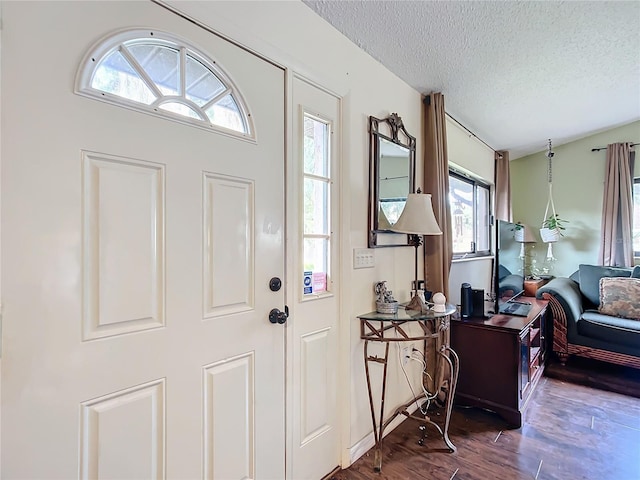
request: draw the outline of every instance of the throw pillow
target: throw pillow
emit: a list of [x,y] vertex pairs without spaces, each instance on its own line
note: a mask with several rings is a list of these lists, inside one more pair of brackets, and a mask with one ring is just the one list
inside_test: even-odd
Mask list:
[[583,296],[593,305],[597,307],[600,303],[599,282],[602,277],[630,277],[631,273],[631,268],[622,268],[603,266],[579,264],[580,290]]
[[640,278],[624,278],[604,277],[600,279],[600,305],[598,309],[600,313],[629,319],[640,320]]

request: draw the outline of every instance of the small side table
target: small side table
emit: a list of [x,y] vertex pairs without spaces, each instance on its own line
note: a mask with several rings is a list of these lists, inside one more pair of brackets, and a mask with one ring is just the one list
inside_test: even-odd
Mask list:
[[538,289],[546,284],[550,281],[550,278],[542,278],[538,279],[530,279],[524,280],[524,296],[531,297],[535,297]]
[[[364,361],[375,443],[374,450],[374,470],[380,472],[382,467],[382,442],[385,428],[399,415],[428,423],[436,427],[450,451],[454,452],[456,448],[449,438],[448,431],[459,370],[459,361],[458,356],[444,339],[446,338],[445,332],[450,329],[450,317],[455,311],[454,305],[447,305],[445,312],[437,313],[430,310],[420,311],[408,311],[401,305],[396,314],[383,314],[375,312],[359,315],[361,336],[364,341]],[[400,406],[385,420],[384,411],[390,343],[395,342],[411,342],[421,340],[425,357],[430,343],[435,343],[438,359],[435,379],[441,379],[440,384],[436,385],[435,392],[439,392],[443,384],[443,375],[438,375],[446,365],[450,375],[445,405],[446,413],[443,427],[432,421],[427,412],[423,417],[408,411],[409,406],[424,398],[435,395],[426,389],[415,398]],[[378,417],[376,413],[371,384],[370,363],[377,363],[383,365],[381,397]],[[380,357],[368,353],[369,342],[379,342],[384,344],[384,355]],[[411,325],[415,325],[418,333],[411,333]],[[426,373],[421,380],[425,382]]]

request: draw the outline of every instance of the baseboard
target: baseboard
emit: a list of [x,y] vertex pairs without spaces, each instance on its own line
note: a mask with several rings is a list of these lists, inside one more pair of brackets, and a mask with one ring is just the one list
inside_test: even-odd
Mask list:
[[[350,465],[351,465],[375,446],[375,441],[373,431],[372,431],[349,449],[350,453]],[[384,437],[385,437],[404,421],[408,418],[404,415],[399,415],[385,428]],[[407,411],[412,414],[417,410],[417,406],[414,402],[411,406],[407,407]]]
[[323,477],[322,478],[321,480],[331,480],[337,473],[341,471],[341,467],[339,466],[337,466],[329,473]]

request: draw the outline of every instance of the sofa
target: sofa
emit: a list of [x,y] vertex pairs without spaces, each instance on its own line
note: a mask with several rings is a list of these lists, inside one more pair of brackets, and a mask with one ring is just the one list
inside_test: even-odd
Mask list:
[[522,291],[524,287],[524,278],[522,275],[512,274],[510,270],[501,264],[500,263],[498,271],[498,297],[516,295]]
[[582,264],[577,271],[569,277],[556,277],[536,291],[536,298],[548,300],[553,320],[552,333],[553,350],[564,365],[570,355],[585,357],[640,369],[640,265],[633,268],[623,268]]

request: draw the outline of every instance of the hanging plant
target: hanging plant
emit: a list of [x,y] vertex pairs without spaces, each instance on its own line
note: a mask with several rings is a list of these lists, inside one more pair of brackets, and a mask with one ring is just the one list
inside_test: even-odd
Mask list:
[[560,236],[565,236],[561,231],[566,230],[565,223],[569,223],[569,221],[562,219],[556,212],[543,221],[540,231],[543,242],[554,242],[558,240]]
[[[551,230],[566,230],[565,223],[569,223],[569,221],[561,218],[557,213],[547,218],[543,223],[543,228],[547,228]],[[563,235],[560,231],[560,235],[564,236]]]
[[524,225],[523,225],[519,222],[516,222],[511,230],[514,231],[514,236],[515,240],[519,242],[523,242],[524,240]]
[[[558,241],[563,234],[562,231],[567,228],[563,225],[569,221],[562,219],[556,212],[552,192],[552,162],[551,160],[554,155],[551,146],[551,140],[549,139],[547,158],[548,156],[548,184],[549,190],[548,199],[543,219],[542,226],[540,233],[543,242],[549,243]],[[551,215],[547,216],[549,212],[551,206]]]

